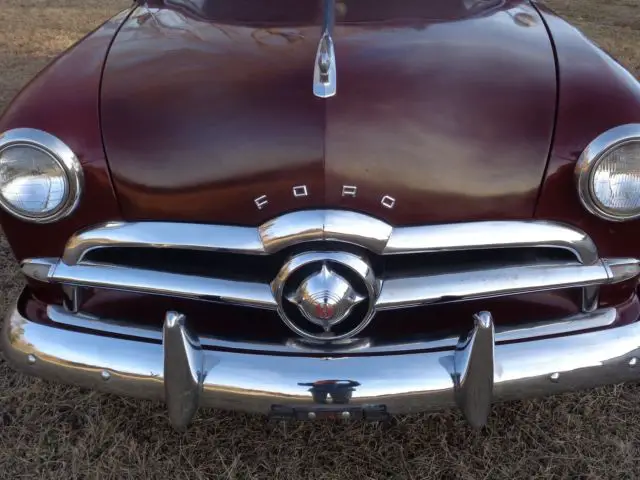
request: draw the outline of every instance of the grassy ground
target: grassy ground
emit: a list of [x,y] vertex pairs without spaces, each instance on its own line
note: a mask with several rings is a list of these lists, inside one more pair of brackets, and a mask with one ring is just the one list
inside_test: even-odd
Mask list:
[[[488,427],[479,432],[469,429],[457,412],[401,417],[393,426],[301,424],[269,428],[260,417],[209,411],[201,412],[187,434],[177,434],[169,428],[163,407],[155,403],[125,399],[45,382],[13,373],[4,363],[0,363],[0,476],[8,478],[208,478],[212,477],[329,478],[365,478],[382,477],[409,478],[445,477],[476,478],[574,477],[593,478],[636,478],[640,477],[640,386],[618,386],[540,400],[504,404],[494,408]],[[52,57],[107,16],[127,4],[126,0],[0,0],[0,111],[18,89]],[[572,20],[639,75],[640,71],[640,14],[637,0],[554,0],[549,3]],[[0,308],[4,309],[22,283],[5,241],[0,242]]]

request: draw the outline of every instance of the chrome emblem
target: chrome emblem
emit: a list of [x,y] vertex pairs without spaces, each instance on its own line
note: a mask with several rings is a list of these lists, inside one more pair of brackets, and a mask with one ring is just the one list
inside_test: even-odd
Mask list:
[[282,268],[272,284],[272,289],[278,305],[278,313],[288,327],[307,340],[326,342],[345,339],[354,336],[365,328],[374,315],[374,306],[379,292],[378,285],[371,267],[364,257],[345,252],[307,252],[292,257]]
[[[292,187],[292,194],[293,198],[298,199],[311,196],[311,190],[305,185],[297,185]],[[343,185],[341,191],[341,198],[349,197],[352,199],[357,197],[358,191],[358,187],[355,185]],[[379,202],[381,206],[387,209],[393,209],[396,203],[396,199],[389,195],[384,195],[380,198]],[[261,210],[269,204],[269,200],[266,194],[255,197],[253,201],[258,210]]]
[[336,95],[337,84],[336,63],[332,35],[333,28],[335,21],[334,17],[335,9],[335,0],[325,0],[324,3],[323,33],[319,42],[316,54],[313,77],[313,92],[316,97],[323,98],[328,98]]
[[314,95],[320,98],[327,98],[335,95],[337,87],[336,72],[336,64],[333,43],[331,36],[328,32],[325,32],[322,37],[319,43],[316,56],[316,63],[314,68],[313,85],[313,89]]
[[352,310],[354,306],[363,301],[365,297],[357,294],[351,285],[341,276],[329,268],[325,262],[319,272],[312,274],[303,281],[295,292],[287,297],[289,301],[297,305],[301,313],[311,322],[323,328],[328,333],[332,326],[336,325],[344,320]]

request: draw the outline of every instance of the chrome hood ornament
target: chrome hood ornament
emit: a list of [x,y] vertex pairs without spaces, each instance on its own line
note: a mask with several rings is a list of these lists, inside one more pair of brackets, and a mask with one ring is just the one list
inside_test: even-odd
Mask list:
[[313,91],[314,95],[320,98],[327,98],[335,95],[337,86],[336,73],[336,63],[332,35],[334,22],[335,4],[335,0],[325,0],[324,7],[323,33],[319,43],[316,55],[314,70],[313,87]]
[[320,271],[309,276],[304,280],[293,294],[288,296],[287,300],[297,305],[301,313],[311,322],[323,328],[326,332],[330,331],[331,327],[343,321],[357,304],[366,298],[358,295],[350,284],[341,276],[331,269],[324,263]]

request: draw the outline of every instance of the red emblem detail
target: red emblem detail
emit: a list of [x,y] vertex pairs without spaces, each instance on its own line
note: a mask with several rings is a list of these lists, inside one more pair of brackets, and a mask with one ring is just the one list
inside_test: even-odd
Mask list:
[[331,319],[334,315],[335,311],[335,307],[327,304],[323,302],[315,305],[315,311],[316,317],[320,319],[325,320]]

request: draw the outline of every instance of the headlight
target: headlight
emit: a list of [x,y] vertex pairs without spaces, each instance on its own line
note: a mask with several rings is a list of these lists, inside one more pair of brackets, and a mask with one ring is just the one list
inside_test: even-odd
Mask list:
[[82,171],[79,161],[69,147],[52,135],[39,130],[23,128],[8,131],[0,136],[0,205],[13,215],[24,220],[40,223],[49,223],[60,219],[71,213],[78,204],[82,187]]
[[576,166],[576,174],[577,186],[580,199],[585,208],[593,214],[604,219],[614,221],[623,221],[640,218],[640,124],[630,124],[611,129],[598,137],[588,145],[582,154]]

